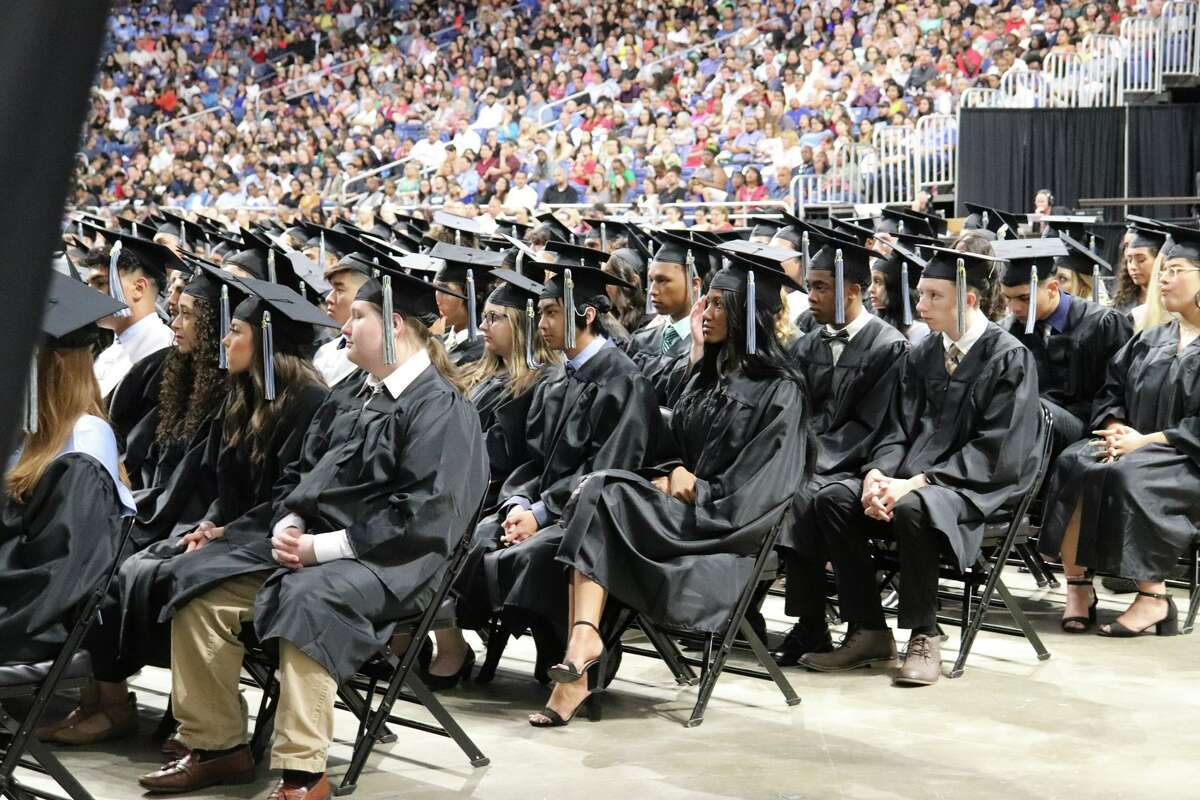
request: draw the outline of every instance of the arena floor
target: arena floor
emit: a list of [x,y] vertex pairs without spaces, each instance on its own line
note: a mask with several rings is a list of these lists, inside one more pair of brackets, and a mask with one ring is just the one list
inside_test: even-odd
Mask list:
[[[361,780],[355,798],[563,798],[842,798],[858,800],[949,798],[974,800],[1028,798],[1200,798],[1200,663],[1194,636],[1120,641],[1058,632],[1062,590],[1035,590],[1026,575],[1011,577],[1053,656],[1040,663],[1024,640],[982,632],[963,677],[923,689],[896,689],[882,670],[829,675],[787,670],[803,704],[789,709],[771,682],[723,675],[701,728],[683,728],[695,690],[678,688],[661,662],[629,655],[606,699],[603,722],[578,721],[563,730],[534,730],[524,716],[541,705],[547,694],[529,679],[533,645],[526,639],[512,643],[494,684],[451,692],[444,700],[490,759],[490,766],[474,770],[449,740],[402,729],[398,743],[378,748]],[[146,737],[97,751],[58,751],[98,800],[119,800],[139,796],[135,778],[159,765]],[[135,681],[147,735],[166,700],[168,674],[150,669]],[[335,779],[344,773],[355,728],[353,717],[340,712],[330,771]],[[188,795],[192,797],[265,798],[271,779],[265,771],[261,784]],[[1129,600],[1101,592],[1101,619],[1110,618]],[[765,610],[772,629],[785,629],[780,601],[771,597]],[[943,653],[947,668],[958,644],[955,630]]]

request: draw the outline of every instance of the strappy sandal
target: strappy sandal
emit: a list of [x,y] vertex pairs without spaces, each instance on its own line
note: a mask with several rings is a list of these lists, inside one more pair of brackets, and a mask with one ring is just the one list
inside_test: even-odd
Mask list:
[[550,721],[536,721],[531,717],[529,721],[530,725],[537,728],[562,727],[568,725],[580,711],[584,711],[589,721],[599,721],[601,717],[600,706],[597,693],[589,693],[572,711],[565,719],[559,713],[547,706],[542,709],[539,713]]
[[1067,577],[1066,582],[1068,586],[1087,586],[1092,587],[1093,598],[1088,610],[1087,616],[1075,616],[1062,618],[1060,622],[1061,627],[1064,632],[1075,634],[1080,634],[1088,632],[1096,622],[1097,618],[1098,595],[1093,587],[1093,576],[1089,573],[1077,578]]
[[1131,638],[1145,634],[1154,626],[1156,636],[1173,636],[1179,634],[1178,617],[1178,611],[1173,598],[1169,593],[1152,593],[1139,590],[1136,594],[1159,600],[1166,600],[1168,604],[1167,614],[1165,618],[1140,630],[1133,630],[1116,621],[1098,629],[1098,633],[1103,636],[1115,638]]
[[[552,681],[559,683],[573,683],[588,675],[594,667],[597,671],[595,686],[603,686],[605,677],[606,652],[602,647],[601,654],[596,658],[587,661],[578,668],[568,660],[550,667],[546,672]],[[574,623],[573,627],[583,625],[587,626],[595,630],[598,636],[602,636],[597,626],[587,621],[580,620]]]

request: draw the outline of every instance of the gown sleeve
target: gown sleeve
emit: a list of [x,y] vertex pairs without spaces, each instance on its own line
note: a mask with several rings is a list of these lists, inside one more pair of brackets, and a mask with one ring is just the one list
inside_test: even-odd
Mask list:
[[905,340],[897,340],[895,344],[881,350],[875,358],[871,375],[860,383],[865,390],[857,397],[847,398],[853,409],[839,425],[832,426],[818,437],[820,451],[835,472],[841,472],[848,465],[859,463],[870,442],[880,436],[880,432],[893,409],[894,402],[906,368],[909,348]]
[[1200,416],[1192,416],[1184,418],[1173,426],[1163,431],[1170,445],[1193,461],[1200,468]]
[[1090,429],[1100,429],[1109,418],[1122,421],[1128,419],[1126,396],[1129,372],[1139,349],[1143,334],[1139,332],[1120,349],[1109,363],[1104,384],[1092,405],[1092,409]]

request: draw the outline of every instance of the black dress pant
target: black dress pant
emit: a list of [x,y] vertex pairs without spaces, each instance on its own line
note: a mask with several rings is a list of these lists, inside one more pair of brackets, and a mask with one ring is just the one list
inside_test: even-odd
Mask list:
[[944,537],[926,524],[926,515],[918,492],[910,492],[895,505],[892,522],[883,522],[865,516],[861,502],[861,481],[844,481],[824,487],[815,500],[815,513],[836,573],[841,617],[852,625],[868,629],[883,629],[885,624],[875,566],[871,553],[870,540],[896,541],[900,564],[899,627],[919,631],[936,627],[939,556],[947,544]]
[[786,570],[785,597],[785,613],[806,622],[816,623],[824,621],[827,583],[825,565],[829,558],[822,533],[819,528],[815,507],[810,499],[806,508],[796,521],[791,536],[790,546],[778,548]]

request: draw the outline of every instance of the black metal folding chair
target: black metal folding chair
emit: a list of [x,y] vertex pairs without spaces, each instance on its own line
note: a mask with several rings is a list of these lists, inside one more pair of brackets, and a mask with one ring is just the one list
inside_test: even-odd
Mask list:
[[[0,795],[15,800],[27,800],[34,797],[55,800],[61,796],[29,787],[21,782],[15,774],[18,767],[49,776],[73,800],[92,800],[92,796],[46,746],[32,735],[55,692],[81,688],[90,681],[92,672],[90,657],[80,646],[108,591],[121,562],[121,556],[130,538],[134,518],[124,520],[116,556],[108,571],[82,605],[62,647],[52,661],[17,664],[0,664],[0,727],[5,735],[0,736]],[[12,717],[3,706],[3,701],[33,698],[29,708],[21,720]]]
[[[1002,573],[1018,539],[1027,539],[1030,524],[1028,512],[1030,504],[1038,494],[1049,467],[1051,444],[1049,433],[1052,422],[1049,412],[1043,408],[1039,429],[1040,452],[1036,476],[1029,490],[1022,495],[1015,507],[1002,510],[986,522],[981,550],[974,565],[965,570],[945,556],[940,566],[941,578],[963,583],[961,593],[939,589],[939,598],[961,602],[960,616],[938,615],[938,623],[959,626],[961,631],[959,652],[950,673],[951,678],[961,677],[975,639],[980,630],[1027,638],[1040,660],[1047,660],[1050,655],[1028,618],[1002,579]],[[875,551],[876,562],[885,568],[885,586],[899,573],[894,549],[877,547]],[[985,622],[984,617],[990,610],[1007,610],[1016,626]],[[885,606],[886,612],[896,610]]]
[[[696,727],[702,723],[706,709],[720,675],[724,672],[774,681],[789,707],[802,702],[783,673],[771,657],[763,642],[746,619],[747,613],[771,562],[775,560],[774,545],[785,525],[791,524],[792,515],[789,502],[780,512],[780,516],[760,545],[749,578],[739,592],[737,600],[721,630],[717,633],[701,632],[661,625],[628,608],[621,609],[606,639],[606,647],[612,650],[618,647],[625,653],[661,658],[671,670],[678,684],[691,686],[699,684],[698,697],[685,727]],[[729,664],[728,659],[739,632],[765,671]],[[622,643],[621,638],[625,630],[635,622],[652,644],[653,649]],[[684,655],[676,645],[676,639],[698,644],[703,655],[699,658]],[[700,676],[696,675],[692,667],[700,667]]]
[[[481,509],[476,509],[469,525],[455,547],[433,597],[422,613],[398,621],[394,634],[408,637],[409,645],[401,655],[385,650],[365,663],[353,678],[339,687],[337,708],[351,711],[359,721],[350,766],[334,792],[338,796],[351,795],[376,743],[396,741],[386,727],[389,723],[450,738],[459,746],[474,767],[485,767],[490,761],[421,679],[419,671],[414,668],[429,632],[456,626],[456,605],[450,589],[465,564]],[[279,688],[276,676],[276,661],[259,647],[249,644],[243,667],[263,693],[251,745],[256,760],[262,760],[273,733]],[[434,717],[435,725],[394,715],[391,710],[398,699],[422,706]]]

